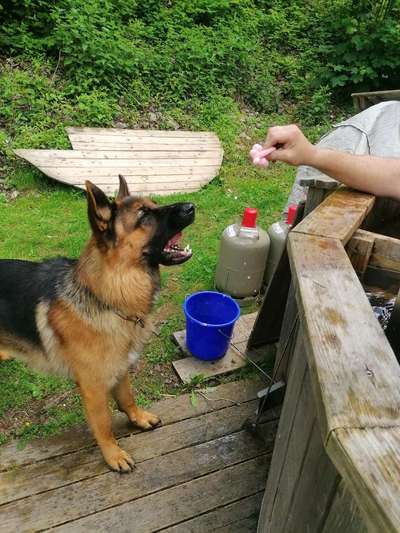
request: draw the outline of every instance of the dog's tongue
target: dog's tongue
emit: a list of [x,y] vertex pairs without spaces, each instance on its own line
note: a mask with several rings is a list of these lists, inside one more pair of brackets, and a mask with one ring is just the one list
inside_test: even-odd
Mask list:
[[179,232],[171,238],[168,242],[166,247],[168,247],[169,248],[178,243],[178,242],[182,236],[182,232]]

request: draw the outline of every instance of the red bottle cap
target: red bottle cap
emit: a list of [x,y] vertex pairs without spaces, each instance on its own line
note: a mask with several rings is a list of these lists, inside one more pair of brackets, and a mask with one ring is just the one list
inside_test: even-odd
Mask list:
[[243,215],[242,222],[242,226],[250,228],[255,228],[256,226],[257,213],[257,209],[253,208],[245,208]]
[[292,226],[295,220],[297,209],[297,205],[293,204],[291,206],[290,204],[288,208],[287,219],[287,224],[291,226]]

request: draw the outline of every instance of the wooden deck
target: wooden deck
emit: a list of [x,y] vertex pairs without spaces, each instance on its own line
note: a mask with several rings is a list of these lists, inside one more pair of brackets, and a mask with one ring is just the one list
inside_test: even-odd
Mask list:
[[264,383],[252,381],[242,381],[218,386],[196,395],[195,401],[189,395],[163,400],[154,405],[152,410],[162,416],[163,426],[151,432],[132,431],[123,415],[115,416],[115,432],[124,448],[133,455],[137,465],[133,473],[121,475],[108,470],[86,427],[71,430],[59,437],[34,441],[19,451],[15,442],[0,448],[0,532],[62,531],[69,532],[96,531],[141,533],[161,531],[170,533],[207,532],[211,531],[241,533],[256,531],[258,517],[276,432],[278,413],[275,409],[267,412],[262,427],[264,442],[242,428],[244,421],[255,414],[257,404],[256,395]]

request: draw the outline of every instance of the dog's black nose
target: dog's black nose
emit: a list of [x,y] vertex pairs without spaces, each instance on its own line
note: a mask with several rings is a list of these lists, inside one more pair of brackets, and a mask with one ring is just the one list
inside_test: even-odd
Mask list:
[[181,206],[181,214],[186,217],[188,217],[193,216],[195,212],[195,208],[194,204],[190,203],[182,203]]

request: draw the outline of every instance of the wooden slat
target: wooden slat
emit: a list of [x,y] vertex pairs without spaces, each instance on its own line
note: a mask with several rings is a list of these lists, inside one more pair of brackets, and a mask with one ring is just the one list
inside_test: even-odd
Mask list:
[[283,320],[274,366],[274,371],[273,371],[276,383],[281,380],[287,383],[289,369],[292,359],[299,325],[298,318],[298,313],[293,283],[291,283],[286,304],[286,307]]
[[186,137],[190,138],[194,137],[207,138],[217,138],[216,134],[212,132],[206,131],[173,130],[142,129],[114,128],[107,128],[75,127],[67,127],[66,130],[69,137],[77,135],[84,136],[82,135],[117,136],[129,136],[133,135],[137,136],[148,137],[184,138]]
[[[234,404],[230,407],[163,427],[158,427],[156,431],[137,434],[119,439],[119,443],[122,448],[132,455],[137,464],[183,448],[230,434],[240,430],[243,425],[243,421],[255,414],[257,401],[253,401],[238,405]],[[5,503],[60,487],[108,472],[108,468],[103,459],[99,450],[91,448],[52,458],[6,472],[0,473],[0,506]],[[266,450],[272,451],[277,422],[271,421],[265,425],[266,445]]]
[[[1,520],[0,531],[16,531],[20,532],[43,529],[98,513],[96,520],[105,518],[107,514],[103,510],[161,491],[165,494],[167,489],[194,479],[245,461],[249,461],[264,453],[264,445],[245,430],[236,433],[170,453],[139,463],[132,474],[123,476],[114,472],[109,472],[63,487],[0,506]],[[108,528],[103,524],[101,530],[116,531],[112,527]],[[265,481],[266,471],[265,466],[262,477]],[[259,484],[253,493],[262,489]],[[223,492],[223,485],[219,485],[219,491]],[[173,523],[179,521],[174,517]],[[210,490],[206,496],[210,498]],[[247,491],[243,496],[251,494]],[[137,527],[137,522],[135,517],[135,527]],[[213,503],[211,508],[217,507]],[[137,531],[144,531],[140,527]]]
[[297,335],[296,344],[293,357],[293,363],[291,366],[289,380],[290,386],[287,390],[282,410],[274,448],[272,460],[267,482],[266,489],[261,508],[258,529],[258,533],[266,533],[270,531],[271,517],[273,510],[287,453],[290,438],[292,434],[296,410],[300,397],[307,369],[306,366],[306,359],[304,351],[304,344],[300,335]]
[[133,526],[139,533],[148,533],[156,531],[238,500],[262,490],[264,486],[268,461],[268,457],[262,456],[177,486],[167,490],[109,509],[75,522],[69,522],[54,531],[72,533],[86,531],[131,531]]
[[336,533],[340,532],[347,533],[367,533],[367,530],[362,519],[358,508],[351,494],[347,488],[343,480],[341,480],[339,484],[327,516],[321,533]]
[[367,234],[362,234],[358,229],[350,240],[347,245],[347,252],[354,269],[360,274],[364,274],[370,260],[374,245],[375,240],[373,236],[365,232]]
[[293,232],[338,239],[345,245],[358,228],[374,204],[374,196],[358,192],[343,188],[341,188],[331,194],[313,211],[294,228],[291,233]]
[[275,352],[275,346],[267,347],[261,351],[253,350],[247,351],[247,342],[255,320],[258,313],[251,313],[240,317],[236,323],[234,329],[231,343],[224,357],[216,361],[202,361],[192,356],[188,350],[186,344],[186,330],[175,332],[173,335],[175,341],[186,356],[185,358],[172,362],[174,368],[181,380],[185,383],[190,383],[193,378],[200,375],[206,378],[224,374],[238,369],[244,367],[248,364],[248,358],[254,361],[265,360],[268,356],[272,357]]
[[46,150],[21,150],[15,150],[15,153],[33,164],[46,175],[63,183],[84,189],[84,182],[88,179],[100,187],[108,194],[112,195],[118,190],[119,184],[118,174],[124,175],[132,193],[141,194],[170,194],[180,192],[193,192],[210,182],[219,172],[223,151],[213,152],[209,157],[193,158],[180,158],[176,159],[172,157],[160,159],[126,157],[129,152],[119,152],[120,156],[116,157],[116,151],[102,153],[106,157],[98,158],[99,151],[91,151],[77,152],[73,150],[52,151]]
[[222,150],[219,144],[215,143],[206,144],[204,143],[198,144],[197,142],[189,143],[173,142],[170,140],[165,142],[160,139],[158,145],[159,146],[158,150],[154,148],[154,143],[143,141],[127,143],[120,142],[108,143],[93,142],[89,143],[75,143],[74,150],[87,151],[107,151],[118,151],[124,154],[130,152],[136,152],[141,151],[145,153],[152,154],[156,151],[159,152],[163,152],[167,150],[174,150],[183,155],[187,152],[198,151],[206,152],[208,151],[213,152],[219,150],[222,156]]
[[360,92],[352,93],[351,96],[353,97],[364,96],[368,97],[369,96],[383,96],[387,98],[388,99],[393,99],[400,98],[400,90],[383,90],[381,91],[364,92]]
[[[339,479],[337,472],[332,462],[326,453],[317,421],[315,418],[306,452],[301,462],[301,471],[292,491],[287,511],[283,516],[284,525],[281,530],[283,533],[296,531],[302,523],[302,530],[309,532],[320,532],[326,516],[326,509],[330,506],[332,498],[336,490]],[[292,446],[296,446],[295,441],[299,442],[300,438],[298,434]],[[312,396],[311,387],[307,393]],[[315,405],[313,409],[315,415]],[[278,532],[278,528],[273,530]],[[303,431],[303,439],[305,434]]]
[[[136,168],[138,170],[149,169],[154,174],[162,170],[165,174],[171,166],[171,159],[175,168],[186,170],[197,167],[213,168],[219,165],[219,158],[210,157],[177,159],[175,162],[173,157],[160,159],[143,158],[139,159],[135,158],[124,158],[124,152],[120,152],[120,158],[104,158],[92,157],[92,153],[88,152],[88,157],[84,158],[68,158],[68,151],[64,151],[65,155],[61,157],[57,156],[50,158],[47,157],[43,158],[39,150],[21,150],[16,151],[17,155],[26,159],[36,165],[48,169],[69,169],[73,171],[89,169],[113,169],[118,168],[127,172],[131,170],[132,174]],[[70,154],[75,153],[70,150]]]
[[[285,529],[286,521],[291,508],[292,501],[296,498],[297,487],[300,483],[300,477],[302,473],[302,467],[304,459],[308,452],[310,441],[316,421],[316,414],[311,389],[309,372],[306,370],[297,403],[291,407],[294,411],[294,417],[291,430],[291,434],[279,477],[279,484],[275,493],[271,511],[268,519],[266,531],[272,531],[275,533],[283,533],[290,530]],[[308,494],[315,500],[316,495]]]
[[70,150],[39,149],[35,150],[25,149],[15,150],[16,154],[21,156],[28,155],[33,162],[40,162],[48,166],[55,166],[53,162],[57,161],[57,165],[64,165],[71,166],[78,163],[72,163],[75,161],[82,162],[86,160],[98,160],[98,164],[105,161],[110,163],[115,159],[119,160],[122,159],[130,163],[135,161],[142,162],[151,162],[155,160],[163,162],[170,161],[171,158],[178,160],[177,164],[184,163],[188,159],[202,160],[220,161],[221,153],[221,149],[204,149],[181,151],[172,149],[161,151],[147,150],[125,151],[121,154],[121,150]]
[[394,533],[400,531],[400,426],[390,428],[374,427],[363,428],[338,429],[333,432],[328,442],[328,452],[345,481],[358,505],[366,522],[368,531],[374,533]]
[[372,241],[373,247],[368,262],[370,266],[378,268],[400,272],[400,240],[398,239],[375,233],[363,230],[357,230],[350,241],[348,247],[353,248],[361,241]]
[[181,523],[163,530],[163,533],[209,533],[212,531],[235,533],[248,533],[255,532],[257,528],[257,519],[261,503],[263,492],[238,500],[238,501]]
[[325,174],[320,174],[317,176],[309,177],[305,177],[299,180],[299,185],[306,187],[311,187],[319,189],[331,190],[336,188],[339,186],[339,182]]
[[[224,384],[204,390],[205,396],[197,395],[197,402],[193,404],[190,393],[177,398],[165,399],[154,404],[151,409],[161,417],[164,426],[214,411],[256,399],[257,393],[263,386],[263,382],[258,380],[245,380]],[[45,439],[37,439],[29,443],[21,450],[16,442],[12,442],[1,447],[0,462],[0,472],[9,469],[15,469],[20,466],[30,464],[84,449],[93,449],[94,441],[86,424],[71,429],[58,436],[49,437]],[[113,429],[115,437],[122,437],[141,432],[134,428],[128,421],[126,415],[119,413],[114,413],[113,420]]]
[[398,419],[400,408],[400,368],[381,327],[375,317],[368,300],[340,241],[291,232],[289,236],[289,251],[300,313],[303,322],[310,367],[314,376],[313,382],[322,433],[325,441],[331,431],[339,427],[391,427]]
[[74,134],[72,144],[75,151],[76,143],[96,145],[98,143],[114,146],[117,144],[140,144],[153,145],[153,149],[155,149],[155,144],[160,143],[166,146],[174,146],[178,148],[180,146],[192,146],[192,150],[194,145],[201,146],[219,146],[219,139],[215,135],[210,137],[206,136],[189,137],[185,136],[183,137],[159,135],[151,137],[142,133],[136,134],[122,134],[118,133],[113,135],[108,133],[109,134],[98,135]]

